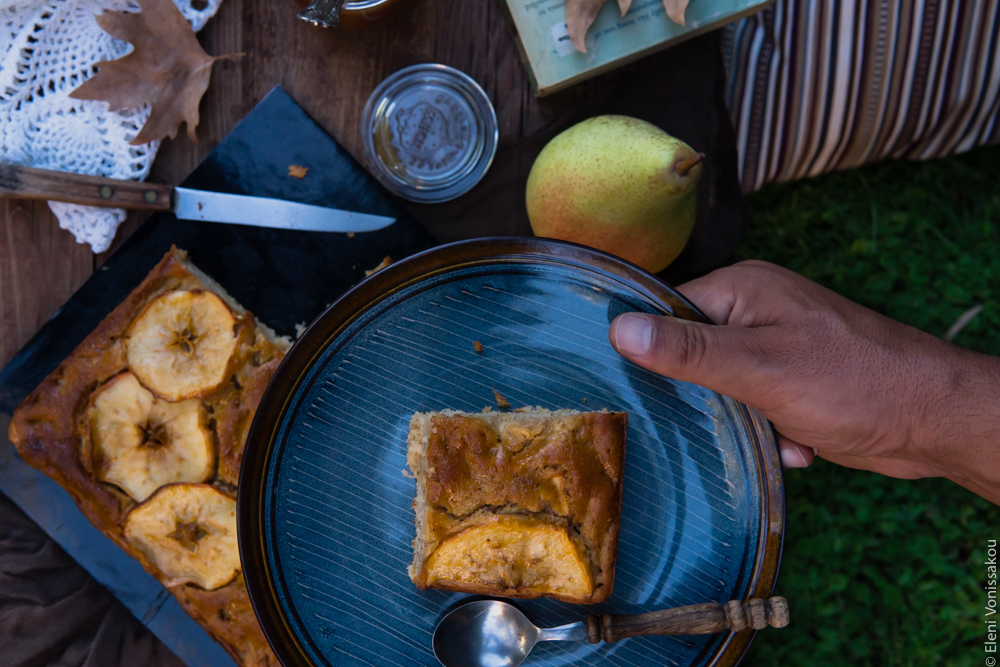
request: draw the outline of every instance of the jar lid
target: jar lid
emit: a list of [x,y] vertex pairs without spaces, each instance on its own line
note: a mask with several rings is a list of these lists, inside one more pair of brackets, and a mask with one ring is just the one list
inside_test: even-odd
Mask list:
[[497,149],[498,127],[494,109],[483,89],[469,76],[453,68],[438,64],[420,64],[403,69],[388,77],[375,89],[364,108],[362,126],[364,145],[376,178],[394,194],[414,202],[444,202],[462,195],[479,182],[491,164]]

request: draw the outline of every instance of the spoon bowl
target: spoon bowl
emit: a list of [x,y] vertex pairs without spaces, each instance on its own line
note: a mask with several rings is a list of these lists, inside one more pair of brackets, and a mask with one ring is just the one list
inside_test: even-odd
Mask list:
[[514,605],[492,600],[481,600],[462,605],[445,616],[436,629],[432,640],[435,656],[446,667],[515,667],[521,664],[538,640],[539,630]]

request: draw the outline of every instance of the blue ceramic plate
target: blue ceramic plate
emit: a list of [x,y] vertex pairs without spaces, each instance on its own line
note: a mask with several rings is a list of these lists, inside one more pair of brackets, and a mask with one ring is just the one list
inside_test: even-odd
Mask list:
[[[538,239],[505,239],[468,242],[431,250],[376,274],[335,304],[311,326],[283,363],[261,404],[248,441],[239,486],[240,547],[250,595],[266,634],[285,665],[437,665],[430,643],[434,626],[465,595],[414,588],[406,572],[412,557],[414,480],[404,475],[407,431],[412,413],[450,408],[473,411],[495,404],[494,389],[516,406],[625,411],[629,416],[623,507],[615,591],[607,602],[590,608],[542,599],[517,603],[539,627],[581,620],[589,612],[631,614],[667,607],[770,595],[779,565],[784,501],[776,447],[768,423],[748,407],[700,387],[656,376],[618,357],[607,341],[608,324],[621,312],[640,311],[703,319],[679,294],[633,266],[586,248]],[[636,638],[609,645],[542,643],[525,664],[645,666],[732,665],[739,661],[753,634],[746,632],[706,636]]]

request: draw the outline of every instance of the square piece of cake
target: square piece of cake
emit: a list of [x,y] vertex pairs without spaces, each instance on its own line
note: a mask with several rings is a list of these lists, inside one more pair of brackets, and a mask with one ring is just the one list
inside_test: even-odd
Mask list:
[[614,581],[621,507],[627,417],[625,413],[520,408],[512,412],[494,413],[438,412],[413,414],[408,435],[407,464],[416,478],[414,560],[408,571],[415,586],[516,598],[552,597],[566,602],[587,604],[602,602],[611,594]]
[[254,614],[242,575],[236,535],[236,488],[246,436],[260,397],[291,343],[266,327],[189,262],[185,253],[173,247],[140,283],[16,409],[8,433],[23,460],[61,484],[92,523],[161,582],[239,665],[261,667],[278,665]]

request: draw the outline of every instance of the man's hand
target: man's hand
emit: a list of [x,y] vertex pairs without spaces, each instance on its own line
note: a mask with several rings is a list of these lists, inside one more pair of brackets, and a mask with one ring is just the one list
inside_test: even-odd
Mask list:
[[652,371],[709,388],[758,408],[775,426],[785,467],[809,466],[815,453],[835,463],[903,478],[946,476],[1000,505],[1000,359],[971,353],[862,307],[788,270],[753,260],[725,268],[678,288],[720,327],[640,314],[623,314],[610,325],[609,340],[623,356]]

